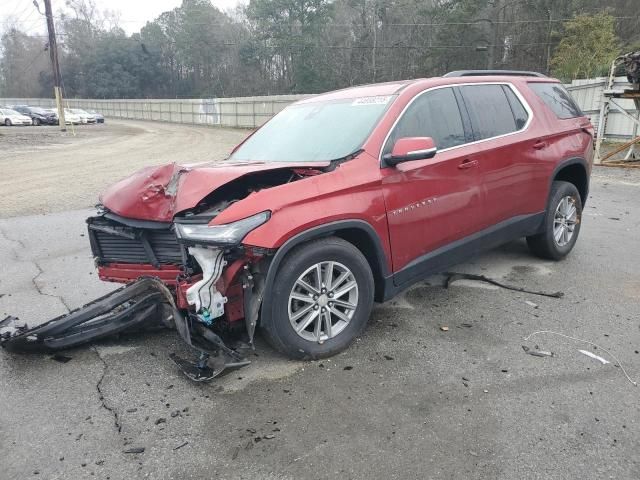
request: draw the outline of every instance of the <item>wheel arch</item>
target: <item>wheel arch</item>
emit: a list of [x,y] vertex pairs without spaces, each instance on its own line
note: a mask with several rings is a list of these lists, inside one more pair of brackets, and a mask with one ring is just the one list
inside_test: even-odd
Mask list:
[[387,258],[381,241],[373,227],[368,223],[362,220],[342,220],[314,227],[297,234],[288,240],[278,249],[270,262],[265,281],[264,301],[268,302],[271,297],[272,286],[280,266],[287,254],[296,247],[312,240],[330,236],[336,236],[352,244],[361,251],[367,260],[373,273],[375,289],[374,295],[375,301],[383,301],[385,280],[390,276],[387,265]]
[[551,191],[551,183],[555,181],[565,181],[571,183],[576,186],[580,195],[583,207],[586,203],[589,191],[589,185],[588,164],[584,158],[576,157],[561,162],[555,169],[551,178],[551,182],[549,185],[549,195]]

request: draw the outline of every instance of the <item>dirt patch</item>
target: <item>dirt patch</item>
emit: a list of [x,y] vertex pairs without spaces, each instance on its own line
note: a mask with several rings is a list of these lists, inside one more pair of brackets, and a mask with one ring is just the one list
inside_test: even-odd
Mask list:
[[89,207],[97,203],[100,193],[105,187],[145,166],[174,162],[185,163],[195,163],[225,158],[233,147],[249,134],[247,130],[241,130],[134,121],[109,121],[103,125],[79,126],[64,133],[53,127],[16,127],[0,129],[0,191],[4,194],[0,198],[0,218],[30,214],[47,213]]

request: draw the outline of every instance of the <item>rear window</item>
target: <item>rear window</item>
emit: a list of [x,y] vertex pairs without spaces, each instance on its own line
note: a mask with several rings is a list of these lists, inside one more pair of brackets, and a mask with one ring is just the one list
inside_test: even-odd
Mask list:
[[[470,117],[475,141],[496,137],[523,129],[528,117],[527,112],[510,88],[506,88],[502,85],[481,85],[460,86],[461,92]],[[510,99],[507,95],[508,90],[514,98]]]
[[555,83],[530,83],[529,86],[555,114],[560,119],[568,119],[583,116],[583,113],[562,85]]

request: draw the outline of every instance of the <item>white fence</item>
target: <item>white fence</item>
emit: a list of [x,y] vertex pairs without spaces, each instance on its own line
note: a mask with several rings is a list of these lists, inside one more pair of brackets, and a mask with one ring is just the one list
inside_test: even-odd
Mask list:
[[[64,102],[71,107],[97,110],[106,117],[221,126],[251,128],[261,125],[289,104],[306,96],[304,95],[279,95],[267,96],[207,99],[103,99],[69,99]],[[601,102],[606,78],[575,80],[567,87],[583,111],[590,116],[597,130]],[[615,110],[611,108],[607,125],[606,137],[612,139],[628,139],[637,134],[637,127],[633,122]],[[54,103],[52,99],[15,99],[5,98],[0,100],[0,105],[12,105],[25,104],[35,106],[53,107]],[[620,100],[620,104],[629,114],[638,115],[632,100]],[[617,77],[614,90],[621,90],[630,86],[624,77]]]
[[[597,132],[598,130],[600,110],[607,79],[603,78],[576,80],[566,87],[585,114],[589,115]],[[631,120],[613,108],[609,110],[606,126],[605,138],[612,140],[626,140],[638,135],[638,126]],[[637,118],[639,112],[635,108],[634,100],[624,99],[617,99],[616,102],[628,113]],[[616,77],[613,89],[618,92],[632,87],[627,81],[626,77]]]
[[[292,102],[305,97],[305,95],[280,95],[270,96],[204,99],[64,99],[65,107],[95,110],[110,118],[116,118],[161,121],[177,123],[211,125],[231,127],[250,128],[259,126]],[[0,98],[0,105],[26,105],[53,108],[55,104],[54,99],[34,98]]]

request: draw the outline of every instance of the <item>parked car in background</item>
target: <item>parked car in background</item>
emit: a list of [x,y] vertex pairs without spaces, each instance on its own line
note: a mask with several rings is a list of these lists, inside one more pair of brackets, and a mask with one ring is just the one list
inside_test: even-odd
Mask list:
[[105,120],[104,116],[100,113],[94,110],[87,110],[88,113],[96,117],[96,123],[103,123],[106,121]]
[[66,108],[64,109],[65,119],[65,124],[71,124],[76,125],[82,123],[82,120],[80,116],[72,111],[71,109]]
[[59,123],[57,114],[39,107],[32,107],[25,105],[17,105],[10,107],[10,108],[18,112],[31,118],[32,120],[32,124],[37,126],[41,124],[48,125],[56,125]]
[[82,124],[96,123],[96,119],[95,115],[93,115],[81,109],[75,108],[73,108],[68,110],[72,111],[71,112],[79,116]]
[[18,125],[32,125],[32,121],[31,118],[17,111],[8,108],[0,109],[0,121],[3,125],[7,126]]

